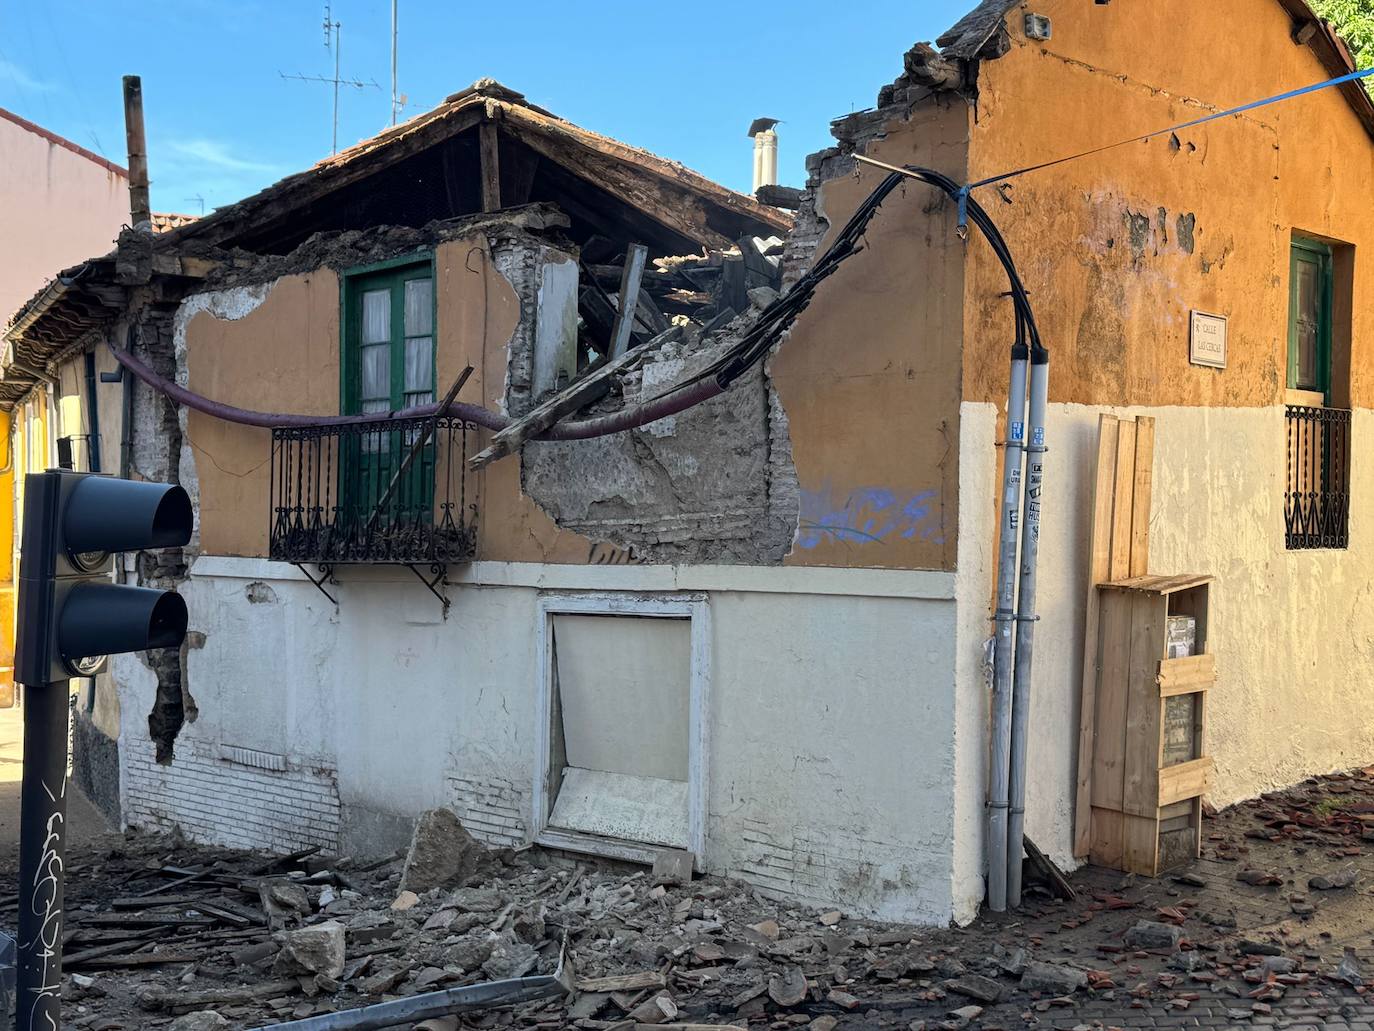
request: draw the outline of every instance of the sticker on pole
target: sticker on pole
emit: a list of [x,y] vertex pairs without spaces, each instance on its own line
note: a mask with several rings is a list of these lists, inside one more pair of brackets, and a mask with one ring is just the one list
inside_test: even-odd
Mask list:
[[1011,423],[1010,432],[1011,439],[1014,441],[1022,441],[1024,438],[1024,422],[1017,421]]
[[1033,435],[1032,444],[1038,447],[1044,445],[1044,426],[1037,426],[1034,430]]

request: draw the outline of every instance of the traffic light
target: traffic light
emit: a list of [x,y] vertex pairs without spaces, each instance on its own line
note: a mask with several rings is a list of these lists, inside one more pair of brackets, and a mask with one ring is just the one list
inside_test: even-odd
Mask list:
[[55,469],[26,475],[16,640],[15,681],[30,686],[101,672],[109,654],[179,646],[185,635],[188,615],[184,601],[172,591],[116,585],[111,578],[116,552],[183,546],[191,539],[192,511],[188,496],[181,486],[125,480],[103,475]]

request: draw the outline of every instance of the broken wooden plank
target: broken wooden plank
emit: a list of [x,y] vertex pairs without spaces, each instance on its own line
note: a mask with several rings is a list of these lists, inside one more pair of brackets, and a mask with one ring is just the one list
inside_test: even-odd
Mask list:
[[656,304],[648,291],[641,286],[636,307],[636,323],[643,326],[650,336],[656,335],[667,330],[671,324]]
[[651,970],[631,974],[577,979],[576,987],[579,992],[628,992],[649,989],[658,989],[666,987],[666,978],[661,971]]
[[109,926],[155,928],[196,927],[209,927],[215,924],[216,920],[200,916],[191,916],[179,914],[109,913],[86,917],[81,920],[81,926]]
[[614,359],[623,355],[628,348],[631,334],[633,330],[635,311],[639,301],[642,279],[648,251],[643,244],[633,243],[627,251],[617,301],[617,314],[611,342],[610,357]]
[[767,184],[759,187],[755,192],[756,199],[761,203],[788,210],[799,210],[805,192],[797,188],[771,184]]
[[188,990],[183,987],[169,989],[151,986],[142,989],[136,994],[140,1005],[148,1009],[181,1012],[206,1009],[214,1006],[239,1005],[290,994],[298,990],[300,986],[298,980],[278,980],[240,988],[223,988],[203,990]]
[[202,900],[200,896],[194,895],[178,894],[180,895],[154,895],[121,897],[113,899],[109,904],[114,910],[147,909],[162,906],[178,906],[189,907]]
[[[198,963],[204,959],[204,954],[184,952],[176,953],[170,952],[166,953],[146,952],[148,953],[116,954],[83,961],[79,965],[87,969],[113,969],[186,963]],[[64,966],[69,967],[73,965],[72,960],[64,960]]]
[[322,851],[322,846],[314,845],[285,855],[276,857],[266,863],[260,865],[250,871],[250,876],[262,876],[298,863],[303,860],[316,855]]
[[190,903],[189,908],[210,918],[221,922],[228,923],[236,927],[243,928],[251,926],[255,921],[228,909],[204,900]]
[[640,355],[643,349],[661,345],[681,333],[681,327],[674,326],[664,333],[634,348],[617,358],[607,362],[598,369],[571,384],[567,388],[494,435],[490,445],[470,460],[470,465],[474,470],[482,468],[501,458],[513,453],[528,441],[589,402],[608,380]]
[[482,211],[488,213],[500,210],[502,205],[500,183],[500,171],[498,137],[496,124],[491,121],[483,121],[479,129]]
[[94,947],[69,953],[63,957],[64,968],[82,964],[90,960],[118,953],[122,950],[126,950],[132,945],[146,941],[159,933],[161,929],[151,929]]
[[1033,878],[1048,885],[1056,897],[1070,901],[1077,899],[1077,893],[1058,866],[1026,835],[1023,839],[1027,862],[1031,868]]

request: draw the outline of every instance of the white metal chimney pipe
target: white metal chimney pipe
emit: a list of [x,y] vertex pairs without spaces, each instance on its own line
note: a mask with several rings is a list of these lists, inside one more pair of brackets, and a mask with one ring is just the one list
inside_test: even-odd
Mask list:
[[754,134],[753,193],[757,191],[762,185],[777,185],[777,135],[774,129],[767,129]]

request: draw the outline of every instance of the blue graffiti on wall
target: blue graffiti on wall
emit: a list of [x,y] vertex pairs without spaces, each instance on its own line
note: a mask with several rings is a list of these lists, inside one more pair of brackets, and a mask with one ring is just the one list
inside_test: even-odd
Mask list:
[[827,540],[858,544],[883,543],[893,540],[928,540],[942,544],[942,516],[936,491],[928,490],[911,493],[900,493],[877,487],[858,488],[839,494],[827,484],[820,491],[801,491],[798,529],[796,545],[804,549],[812,549]]

